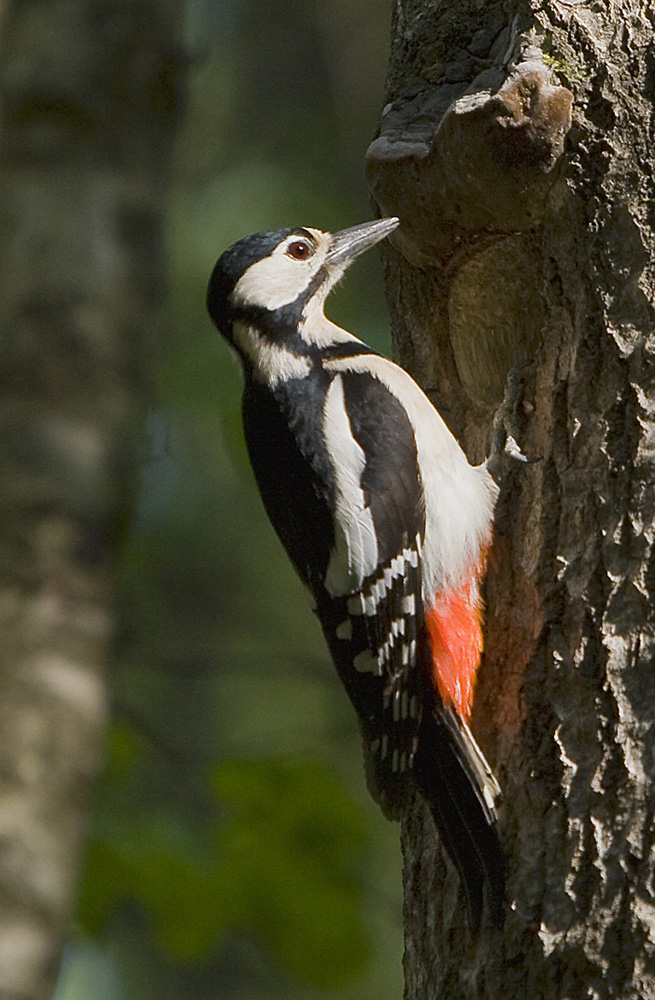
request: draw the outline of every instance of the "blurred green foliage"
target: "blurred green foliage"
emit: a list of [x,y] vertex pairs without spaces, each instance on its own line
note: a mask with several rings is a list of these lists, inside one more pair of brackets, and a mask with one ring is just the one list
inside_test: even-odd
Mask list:
[[229,817],[218,829],[215,843],[226,898],[234,905],[233,925],[252,928],[286,968],[303,981],[326,987],[342,984],[364,969],[367,949],[360,913],[361,893],[357,855],[365,841],[363,818],[336,776],[314,761],[277,758],[264,761],[223,761],[216,766],[212,784],[221,801],[229,807]]
[[[308,602],[263,514],[244,452],[239,411],[241,382],[237,366],[204,314],[207,277],[221,249],[248,232],[296,224],[335,230],[371,218],[363,177],[363,155],[379,115],[387,48],[386,12],[376,0],[321,0],[275,6],[260,0],[189,0],[190,93],[186,118],[181,127],[168,223],[171,287],[164,334],[158,344],[153,405],[144,430],[144,460],[137,506],[122,557],[124,623],[107,768],[97,799],[80,891],[79,929],[63,967],[56,1000],[184,1000],[383,1000],[401,995],[400,871],[397,829],[386,823],[365,792],[356,719],[338,682]],[[363,257],[329,307],[331,317],[385,350],[387,322],[378,263],[374,253]]]
[[166,808],[156,812],[120,809],[130,798],[126,785],[135,768],[133,729],[118,724],[113,730],[113,754],[105,793],[87,855],[87,877],[82,887],[79,920],[92,935],[100,936],[119,900],[130,898],[148,911],[155,941],[172,959],[184,962],[207,959],[233,928],[250,933],[300,980],[329,988],[346,982],[365,968],[367,945],[361,921],[360,855],[366,841],[364,819],[336,776],[316,762],[279,757],[256,761],[225,759],[215,765],[208,785],[224,809],[198,830]]

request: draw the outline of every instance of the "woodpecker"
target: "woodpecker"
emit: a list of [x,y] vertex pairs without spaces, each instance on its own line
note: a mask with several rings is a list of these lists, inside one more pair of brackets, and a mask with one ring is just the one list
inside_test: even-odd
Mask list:
[[391,217],[330,234],[313,228],[289,228],[245,237],[224,252],[214,267],[206,301],[213,322],[239,356],[245,377],[242,412],[247,449],[265,509],[298,575],[310,591],[333,661],[360,720],[368,788],[389,818],[401,819],[417,790],[427,802],[446,851],[458,870],[472,930],[479,929],[485,898],[494,919],[501,919],[503,892],[503,862],[497,834],[498,785],[469,728],[475,675],[482,649],[480,584],[491,539],[497,486],[484,465],[471,466],[453,435],[424,393],[404,370],[325,317],[325,298],[355,258],[392,232],[400,222]]

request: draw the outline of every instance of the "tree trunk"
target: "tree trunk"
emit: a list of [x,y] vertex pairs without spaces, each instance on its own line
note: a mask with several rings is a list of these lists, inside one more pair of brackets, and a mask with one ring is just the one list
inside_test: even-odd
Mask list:
[[161,216],[175,100],[176,41],[180,5],[174,0],[107,3],[95,0],[14,0],[3,21],[2,140],[0,166],[1,259],[0,264],[0,614],[3,640],[0,652],[0,998],[38,999],[51,995],[61,946],[70,920],[90,783],[100,761],[106,714],[105,668],[110,658],[114,631],[115,565],[121,530],[129,513],[128,477],[137,410],[142,403],[151,340],[163,291]]
[[381,213],[401,216],[401,234],[385,254],[396,354],[428,391],[473,460],[480,461],[492,446],[492,421],[505,396],[505,422],[525,453],[542,459],[530,466],[506,460],[487,587],[486,651],[478,682],[473,727],[504,788],[502,836],[508,862],[506,921],[502,929],[487,928],[476,943],[463,933],[456,878],[442,858],[429,819],[418,812],[404,824],[407,997],[411,999],[655,998],[655,714],[654,625],[655,403],[653,315],[654,11],[631,0],[593,4],[548,0],[509,4],[428,0],[394,0],[387,106],[368,156],[368,179]]

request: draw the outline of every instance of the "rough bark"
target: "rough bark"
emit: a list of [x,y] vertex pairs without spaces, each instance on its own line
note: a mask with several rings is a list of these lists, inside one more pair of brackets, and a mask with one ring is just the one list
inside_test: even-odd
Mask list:
[[381,213],[401,215],[403,235],[385,254],[396,354],[427,389],[474,461],[490,450],[493,420],[508,380],[506,421],[525,452],[542,460],[528,467],[506,462],[487,589],[486,651],[477,689],[474,728],[504,787],[503,839],[508,861],[508,905],[503,929],[487,928],[476,944],[463,932],[455,878],[437,848],[429,819],[417,812],[405,823],[406,996],[419,999],[655,998],[655,716],[654,623],[655,405],[653,313],[654,10],[634,0],[589,4],[561,1],[506,3],[398,0],[393,5],[392,54],[380,134],[369,151],[368,178]]
[[175,101],[176,40],[180,5],[174,0],[105,3],[100,0],[15,0],[4,18],[0,189],[0,614],[3,641],[0,650],[0,998],[44,998],[51,995],[60,949],[70,921],[89,787],[101,757],[106,701],[104,671],[110,659],[115,623],[115,556],[129,508],[128,476],[137,407],[143,402],[144,378],[162,292],[161,215]]

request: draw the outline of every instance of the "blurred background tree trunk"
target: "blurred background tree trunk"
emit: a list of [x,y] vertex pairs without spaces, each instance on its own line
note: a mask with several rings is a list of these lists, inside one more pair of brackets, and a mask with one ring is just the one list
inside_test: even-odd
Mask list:
[[96,0],[15,0],[4,13],[0,198],[1,239],[0,248],[0,607],[2,642],[0,653],[0,997],[45,998],[52,993],[62,943],[70,923],[90,786],[102,755],[107,700],[105,675],[116,633],[116,557],[134,489],[134,447],[145,400],[148,370],[164,292],[162,212],[178,95],[181,3],[176,0],[144,0],[109,4]]
[[526,453],[542,460],[530,467],[506,462],[487,589],[486,653],[479,681],[473,726],[505,789],[502,834],[508,858],[508,910],[503,931],[487,930],[476,947],[462,932],[456,881],[436,846],[432,825],[423,814],[410,818],[404,831],[407,998],[490,999],[655,997],[655,794],[654,489],[653,190],[653,11],[639,3],[461,3],[450,0],[399,0],[393,4],[392,49],[385,112],[368,156],[368,180],[382,214],[400,214],[403,229],[385,257],[397,357],[417,376],[476,462],[490,452],[494,414],[502,403],[508,371],[514,372],[505,402],[506,423]]

